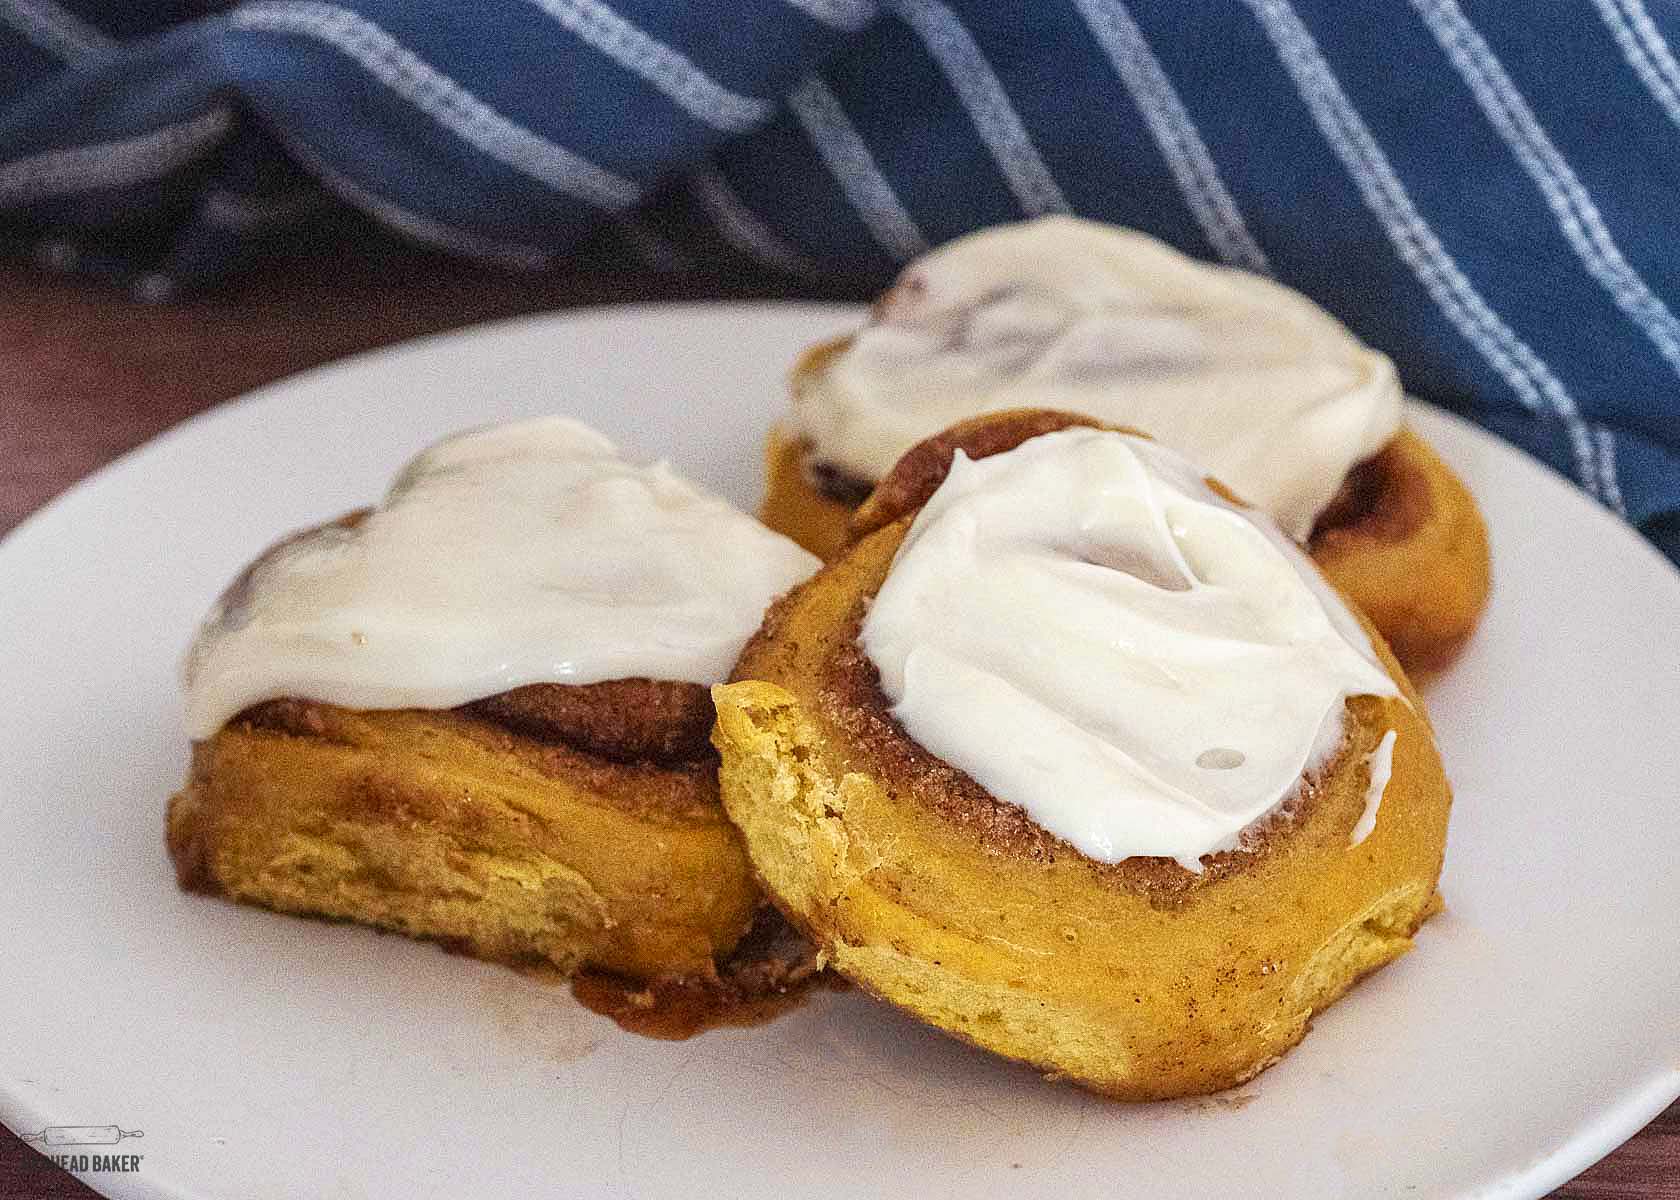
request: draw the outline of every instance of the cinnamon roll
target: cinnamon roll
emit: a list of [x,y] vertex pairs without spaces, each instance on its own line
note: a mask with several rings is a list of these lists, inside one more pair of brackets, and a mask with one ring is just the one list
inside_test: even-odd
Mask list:
[[980,417],[910,451],[857,513],[857,541],[772,608],[716,699],[723,801],[770,896],[841,974],[925,1021],[978,1045],[1119,1098],[1144,1099],[1196,1095],[1247,1081],[1302,1038],[1312,1018],[1362,976],[1402,954],[1435,908],[1451,797],[1423,705],[1378,632],[1337,594],[1288,536],[1159,443],[1066,414],[1032,411]]
[[470,432],[435,445],[404,468],[380,506],[288,538],[256,560],[210,610],[185,661],[186,715],[194,752],[188,782],[169,804],[167,840],[182,886],[288,912],[352,920],[446,942],[487,960],[547,962],[567,973],[582,965],[636,977],[709,973],[747,929],[761,900],[738,836],[720,808],[708,686],[722,679],[771,599],[816,568],[810,555],[661,465],[633,467],[603,437],[570,420],[550,418]]
[[1144,234],[1069,217],[1050,217],[982,231],[942,247],[909,266],[857,334],[809,349],[792,372],[792,411],[769,436],[764,521],[827,559],[846,544],[850,511],[909,447],[952,424],[981,413],[1031,406],[1070,410],[1140,430],[1187,455],[1309,547],[1323,569],[1374,621],[1406,663],[1429,666],[1448,660],[1472,630],[1488,592],[1488,548],[1482,520],[1466,488],[1429,447],[1401,424],[1402,392],[1394,366],[1300,294],[1250,272],[1195,261]]

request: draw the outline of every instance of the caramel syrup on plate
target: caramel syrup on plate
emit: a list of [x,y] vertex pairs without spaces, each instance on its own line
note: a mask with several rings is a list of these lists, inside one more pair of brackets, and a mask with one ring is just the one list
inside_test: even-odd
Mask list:
[[626,1031],[661,1040],[684,1040],[710,1029],[759,1025],[803,1003],[815,988],[843,989],[844,982],[823,970],[814,949],[795,934],[775,911],[766,909],[735,951],[719,965],[714,977],[670,976],[642,982],[600,972],[582,971],[571,982],[573,996],[588,1009],[611,1019]]

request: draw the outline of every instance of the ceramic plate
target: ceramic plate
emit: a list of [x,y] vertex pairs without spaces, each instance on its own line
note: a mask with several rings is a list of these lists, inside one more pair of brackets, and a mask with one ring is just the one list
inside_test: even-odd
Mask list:
[[1680,577],[1631,532],[1542,467],[1467,425],[1424,409],[1411,416],[1480,498],[1492,532],[1496,591],[1469,651],[1426,692],[1457,795],[1443,888],[1450,910],[1424,928],[1416,952],[1356,988],[1283,1063],[1237,1091],[1203,1101],[1126,1106],[1097,1099],[961,1045],[855,993],[825,993],[770,1024],[668,1043],[632,1036],[578,1006],[567,990],[364,929],[289,919],[178,893],[162,846],[163,806],[187,767],[174,665],[204,607],[245,560],[280,534],[369,501],[411,452],[459,427],[546,412],[571,413],[750,506],[759,494],[761,436],[783,404],[782,373],[798,348],[855,322],[856,310],[803,304],[620,308],[488,326],[364,356],[280,383],[185,424],[81,484],[0,542],[0,840],[0,1119],[26,1137],[71,1125],[140,1136],[51,1152],[141,1156],[133,1171],[83,1171],[89,1184],[118,1197],[697,1197],[1281,1196],[1532,1197],[1569,1178],[1629,1136],[1680,1092],[1680,873],[1673,864],[1680,835]]

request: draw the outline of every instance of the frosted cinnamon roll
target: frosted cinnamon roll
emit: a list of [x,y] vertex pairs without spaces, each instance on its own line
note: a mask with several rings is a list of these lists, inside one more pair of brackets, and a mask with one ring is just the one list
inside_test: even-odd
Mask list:
[[661,465],[632,466],[602,436],[570,420],[547,418],[470,432],[439,443],[406,465],[379,506],[286,539],[258,558],[209,611],[185,660],[186,725],[193,744],[192,772],[168,812],[168,844],[183,886],[294,913],[349,919],[443,941],[490,960],[541,960],[568,972],[582,965],[638,977],[709,973],[746,930],[761,899],[738,838],[719,806],[709,686],[723,678],[770,601],[817,566],[811,555]]
[[858,333],[808,350],[792,376],[792,408],[769,442],[765,521],[826,558],[846,542],[849,512],[910,446],[959,421],[987,412],[1026,407],[1064,409],[1140,430],[1187,455],[1249,502],[1271,514],[1288,535],[1325,553],[1321,564],[1384,631],[1404,660],[1423,664],[1448,658],[1472,628],[1488,591],[1486,531],[1466,489],[1429,448],[1401,425],[1402,391],[1393,365],[1302,295],[1258,275],[1196,261],[1141,233],[1069,217],[1050,217],[981,231],[945,245],[909,266]]
[[773,607],[725,686],[715,688],[724,803],[770,896],[843,975],[934,1025],[988,1049],[1122,1099],[1202,1094],[1248,1080],[1299,1041],[1313,1017],[1359,978],[1403,953],[1435,907],[1451,796],[1422,706],[1385,643],[1275,524],[1160,444],[1068,415],[1034,411],[978,418],[912,450],[859,512],[857,541]]

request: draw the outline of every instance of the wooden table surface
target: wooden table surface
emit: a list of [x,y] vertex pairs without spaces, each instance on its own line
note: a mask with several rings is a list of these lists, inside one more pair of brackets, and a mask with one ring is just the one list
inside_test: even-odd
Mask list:
[[[236,290],[169,306],[146,306],[106,290],[12,266],[0,266],[0,535],[79,478],[190,414],[280,376],[366,348],[487,319],[583,304],[630,300],[790,295],[778,282],[742,277],[705,281],[605,274],[510,278],[480,273],[420,257],[285,265]],[[1628,1143],[1553,1195],[1574,1200],[1680,1200],[1680,1107],[1677,1102]],[[0,1127],[0,1196],[9,1200],[57,1200],[96,1194]]]

